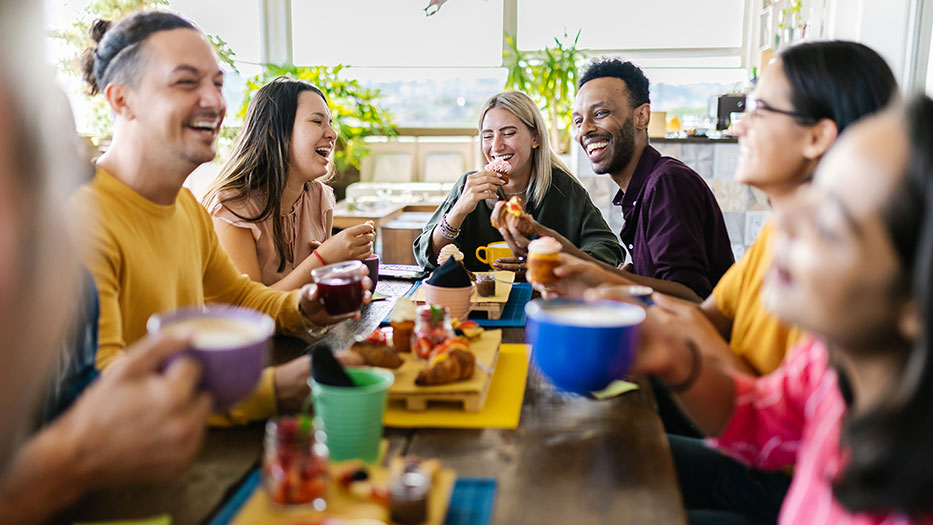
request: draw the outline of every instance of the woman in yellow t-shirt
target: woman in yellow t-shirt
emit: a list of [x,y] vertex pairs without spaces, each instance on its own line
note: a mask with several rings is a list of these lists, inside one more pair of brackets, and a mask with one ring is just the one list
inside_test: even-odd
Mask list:
[[[786,207],[798,188],[809,181],[819,161],[841,132],[854,121],[884,107],[897,91],[896,81],[883,59],[868,47],[857,43],[836,41],[811,43],[794,46],[783,51],[764,72],[756,88],[749,96],[745,115],[733,130],[739,139],[740,153],[736,179],[764,192],[775,209]],[[777,369],[785,354],[800,337],[800,331],[779,321],[764,309],[759,299],[762,282],[772,259],[769,239],[773,228],[769,220],[745,255],[731,267],[699,309],[729,342],[739,367],[756,375],[763,375]],[[696,315],[696,307],[661,297],[658,304]]]

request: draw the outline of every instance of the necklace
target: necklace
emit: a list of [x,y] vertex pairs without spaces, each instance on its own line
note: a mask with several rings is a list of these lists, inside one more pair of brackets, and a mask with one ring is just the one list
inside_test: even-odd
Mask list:
[[512,197],[522,195],[526,193],[527,189],[527,186],[526,188],[519,192],[515,193],[509,193],[503,192],[505,196],[510,197]]

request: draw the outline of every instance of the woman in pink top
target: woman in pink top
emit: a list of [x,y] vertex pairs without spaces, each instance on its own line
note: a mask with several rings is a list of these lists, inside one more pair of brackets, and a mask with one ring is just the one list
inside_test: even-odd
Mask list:
[[[658,307],[652,307],[643,331],[643,343],[633,371],[653,374],[675,391],[684,408],[711,439],[710,444],[753,466],[774,469],[794,465],[794,477],[779,515],[779,523],[930,523],[933,512],[933,344],[933,100],[919,96],[908,105],[864,120],[845,133],[818,167],[813,185],[802,189],[795,206],[777,213],[773,263],[765,282],[763,297],[766,306],[784,319],[820,335],[797,346],[775,372],[757,379],[735,371],[716,359],[710,347],[725,344],[709,322],[693,331],[692,341],[678,340],[671,323],[681,321]],[[613,297],[611,288],[595,296]]]
[[244,125],[233,154],[205,196],[204,203],[213,218],[219,240],[239,270],[255,280],[277,289],[290,290],[311,282],[310,270],[318,266],[353,259],[364,259],[372,254],[373,228],[368,224],[347,228],[331,238],[334,201],[333,190],[323,182],[332,170],[330,159],[337,137],[324,94],[312,85],[302,81],[280,77],[259,89],[250,104]]

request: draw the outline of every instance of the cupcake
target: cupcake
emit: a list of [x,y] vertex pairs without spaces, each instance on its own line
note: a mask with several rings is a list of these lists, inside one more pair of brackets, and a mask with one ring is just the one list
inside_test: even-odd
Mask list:
[[411,337],[414,329],[416,308],[414,303],[408,297],[400,297],[397,301],[390,317],[390,324],[393,329],[393,344],[396,350],[400,352],[411,352]]
[[442,247],[437,258],[437,265],[442,266],[446,261],[449,257],[453,257],[457,262],[462,262],[464,257],[463,253],[459,250],[457,246],[453,244],[449,244]]
[[528,244],[527,277],[528,281],[547,285],[557,283],[557,278],[552,271],[560,264],[558,255],[561,250],[561,243],[552,237],[542,237],[532,241]]
[[511,165],[507,161],[500,159],[495,159],[485,165],[484,170],[490,172],[497,173],[506,185],[509,181],[509,174],[511,170]]

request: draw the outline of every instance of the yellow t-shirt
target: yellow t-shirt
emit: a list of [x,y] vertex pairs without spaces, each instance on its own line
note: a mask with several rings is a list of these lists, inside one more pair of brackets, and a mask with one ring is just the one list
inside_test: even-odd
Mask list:
[[[303,317],[298,310],[299,292],[276,291],[254,282],[239,272],[219,244],[209,216],[188,189],[183,188],[173,205],[159,205],[148,200],[105,171],[98,169],[93,180],[77,190],[72,200],[80,234],[79,249],[82,260],[93,275],[100,296],[99,341],[96,363],[99,369],[104,370],[122,355],[126,347],[146,335],[146,323],[150,315],[189,306],[210,303],[234,304],[259,310],[275,318],[278,331],[297,332],[305,326]],[[275,399],[271,368],[267,368],[253,394],[226,414],[227,422],[240,423],[275,415]]]
[[770,237],[773,231],[773,225],[769,220],[764,226],[755,242],[744,255],[722,277],[712,293],[717,307],[724,315],[732,320],[730,347],[734,352],[745,360],[758,375],[764,375],[778,368],[786,353],[803,335],[802,331],[779,320],[764,309],[760,297],[763,280],[772,260]]

